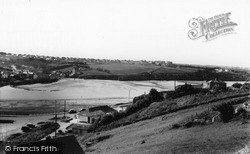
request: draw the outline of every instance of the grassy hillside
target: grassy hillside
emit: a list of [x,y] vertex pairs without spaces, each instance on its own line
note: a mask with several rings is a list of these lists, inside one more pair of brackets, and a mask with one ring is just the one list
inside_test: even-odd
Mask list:
[[154,117],[175,112],[189,108],[191,108],[205,104],[208,104],[216,102],[230,99],[234,104],[238,104],[243,102],[247,100],[250,94],[248,90],[235,93],[237,92],[233,91],[227,91],[216,93],[204,92],[200,92],[193,94],[188,94],[188,95],[175,98],[174,99],[168,96],[166,99],[160,100],[152,100],[151,96],[147,95],[143,96],[143,95],[138,97],[134,99],[133,104],[123,113],[116,115],[104,117],[104,118],[97,121],[90,129],[91,130],[98,131],[107,130],[134,123],[142,120],[154,118]]
[[[199,113],[207,109],[207,108],[221,102],[215,102],[215,103],[188,109],[164,115],[129,125],[110,130],[92,134],[87,137],[79,136],[78,139],[87,153],[205,153],[203,154],[212,153],[234,153],[238,152],[247,146],[250,147],[249,124],[242,124],[242,121],[232,121],[228,123],[216,122],[212,124],[204,126],[199,126],[188,128],[174,129],[170,129],[170,126],[183,119],[196,113]],[[95,143],[89,146],[84,146],[89,140]]]
[[148,107],[143,108],[104,127],[97,132],[89,133],[83,136],[79,136],[78,139],[87,153],[235,153],[249,145],[250,147],[250,133],[249,128],[250,116],[248,112],[248,120],[243,123],[244,120],[239,116],[225,123],[221,121],[210,122],[204,125],[197,125],[190,127],[181,127],[177,129],[173,129],[173,126],[181,121],[185,121],[188,117],[197,117],[208,110],[212,110],[213,107],[221,104],[228,103],[235,105],[245,103],[250,103],[249,94],[249,90],[241,93],[232,92],[209,94],[201,94],[201,93],[183,96],[178,98],[151,103]]
[[112,74],[119,75],[125,75],[136,74],[146,72],[150,72],[155,70],[156,69],[160,68],[160,66],[152,65],[153,64],[148,65],[136,64],[132,64],[116,63],[111,63],[107,64],[90,64],[90,67],[93,68],[101,68],[109,70]]
[[[202,81],[207,80],[211,80],[216,78],[220,80],[233,81],[244,81],[250,79],[250,73],[248,69],[235,68],[212,66],[208,66],[180,64],[170,63],[163,61],[149,61],[141,60],[143,61],[121,60],[93,59],[80,58],[60,57],[55,57],[32,55],[19,55],[1,52],[0,57],[0,71],[18,72],[16,70],[23,71],[28,70],[37,74],[39,78],[45,78],[49,76],[52,72],[57,72],[57,78],[64,77],[82,78],[93,79],[99,79],[122,80],[197,80]],[[1,85],[6,85],[11,81],[17,79],[13,78],[11,79],[1,80]],[[73,68],[77,68],[77,71],[75,75],[71,75]]]

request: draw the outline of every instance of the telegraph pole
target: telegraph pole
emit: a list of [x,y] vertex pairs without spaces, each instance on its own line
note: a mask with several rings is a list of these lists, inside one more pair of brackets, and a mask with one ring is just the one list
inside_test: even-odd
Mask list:
[[129,92],[128,102],[130,102],[130,89]]
[[3,131],[2,126],[0,126],[1,128],[1,141],[3,141]]
[[64,102],[64,119],[66,116],[65,117],[66,108],[66,99]]
[[[57,125],[57,113],[56,106],[57,108],[56,104],[57,102],[55,100],[55,122]],[[56,131],[55,129],[55,134],[54,139],[56,136]]]

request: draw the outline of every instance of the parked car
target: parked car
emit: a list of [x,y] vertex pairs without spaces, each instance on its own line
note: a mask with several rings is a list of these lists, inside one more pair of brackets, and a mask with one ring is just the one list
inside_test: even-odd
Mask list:
[[31,128],[32,129],[36,127],[34,124],[29,123],[27,124],[26,125],[26,126]]
[[64,134],[65,133],[61,130],[58,130],[59,135],[60,134]]
[[73,109],[70,109],[69,112],[69,114],[73,114],[77,113],[77,111]]
[[38,122],[37,125],[42,125],[46,123],[47,122],[42,121],[40,122]]
[[85,111],[87,109],[84,108],[82,108],[78,111],[82,112],[80,111]]
[[30,132],[32,129],[30,127],[26,126],[22,126],[21,130],[24,132]]
[[66,130],[65,133],[72,133],[72,130]]

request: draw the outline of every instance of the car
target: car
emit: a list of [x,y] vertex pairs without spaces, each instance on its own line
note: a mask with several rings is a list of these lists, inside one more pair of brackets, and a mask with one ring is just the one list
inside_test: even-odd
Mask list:
[[72,133],[72,130],[66,130],[65,133]]
[[82,112],[80,111],[85,111],[87,109],[83,108],[78,111]]
[[30,127],[26,126],[22,126],[21,130],[24,132],[30,132],[32,129]]
[[77,113],[77,111],[73,109],[70,109],[69,112],[69,114],[73,114]]
[[59,135],[60,134],[64,134],[65,133],[61,130],[58,130]]
[[38,122],[37,125],[42,125],[46,123],[47,122],[42,121],[40,122]]
[[27,124],[26,125],[26,126],[31,128],[32,129],[36,127],[34,124],[29,123]]

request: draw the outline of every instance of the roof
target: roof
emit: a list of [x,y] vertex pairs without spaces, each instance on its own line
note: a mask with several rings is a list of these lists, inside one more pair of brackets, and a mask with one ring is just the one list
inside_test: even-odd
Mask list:
[[[42,150],[42,146],[44,147],[48,147],[47,149],[47,153],[48,151],[49,153],[48,149],[53,149],[49,152],[54,153],[51,151],[53,150],[55,154],[56,153],[71,154],[84,154],[84,152],[76,139],[77,138],[73,135],[69,135],[71,136],[66,136],[52,139],[48,140],[44,140],[33,142],[22,144],[21,144],[15,146],[22,147],[38,147],[39,149],[39,151],[37,151],[34,153],[41,154],[45,153],[46,149]],[[6,154],[12,154],[16,153],[16,151],[6,151]],[[28,153],[24,151],[22,152],[18,152],[21,153]],[[50,147],[56,147],[54,148],[48,148]],[[57,149],[57,152],[54,151],[56,151]]]
[[127,106],[133,104],[129,102],[130,103],[118,103],[113,106]]
[[88,130],[88,127],[87,126],[79,125],[75,125],[71,128],[74,129],[79,129],[84,130]]
[[210,83],[212,82],[215,83],[225,83],[225,82],[220,80],[214,79],[216,80],[211,80],[207,82]]
[[78,115],[82,115],[91,116],[101,115],[109,113],[116,112],[116,110],[106,105],[101,105],[103,106],[99,106],[88,108],[88,110],[83,110],[78,113]]
[[116,111],[115,110],[107,105],[102,105],[104,106],[98,106],[89,108],[89,112],[92,112],[100,110],[106,113],[112,112]]
[[79,129],[86,130],[90,127],[89,126],[81,124],[72,124],[65,129],[70,130],[72,130],[74,128],[75,129]]

